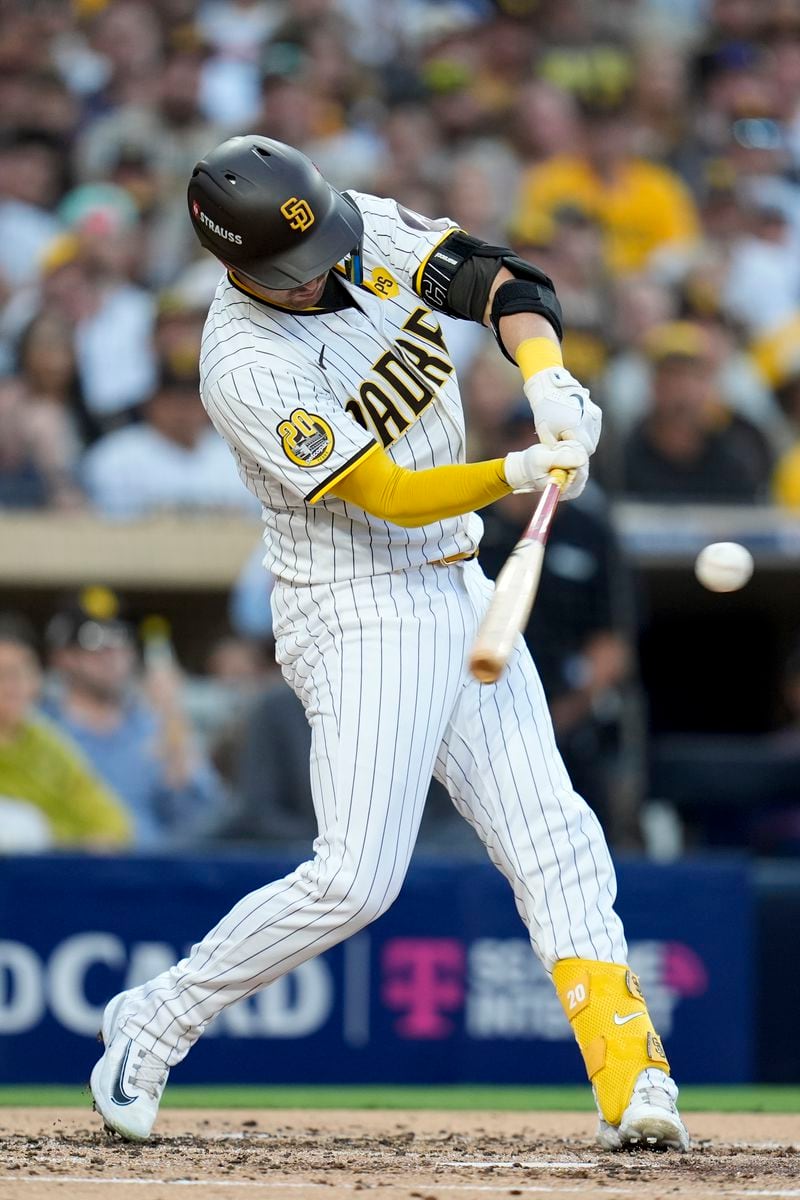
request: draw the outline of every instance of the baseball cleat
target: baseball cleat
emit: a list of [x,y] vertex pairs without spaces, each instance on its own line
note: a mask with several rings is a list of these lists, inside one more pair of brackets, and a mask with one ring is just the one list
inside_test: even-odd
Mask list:
[[648,1068],[639,1075],[631,1097],[618,1126],[610,1125],[601,1115],[596,1139],[602,1148],[612,1150],[626,1149],[675,1150],[684,1152],[689,1149],[690,1139],[677,1108],[678,1088],[674,1081],[660,1069]]
[[169,1073],[169,1067],[153,1053],[120,1030],[118,1018],[132,992],[123,992],[111,1000],[104,1011],[101,1038],[105,1046],[104,1054],[92,1070],[90,1083],[95,1109],[103,1118],[106,1128],[129,1140],[144,1140],[149,1136],[158,1113],[159,1104]]

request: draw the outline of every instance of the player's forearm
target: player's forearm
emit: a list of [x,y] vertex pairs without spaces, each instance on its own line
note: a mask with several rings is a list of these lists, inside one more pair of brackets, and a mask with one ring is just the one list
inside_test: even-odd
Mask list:
[[[540,314],[525,311],[516,313],[510,313],[500,318],[498,327],[502,343],[506,351],[517,363],[526,383],[542,370],[563,365],[561,349],[558,334],[549,320]],[[503,283],[513,280],[514,276],[506,267],[500,267],[491,287],[484,315],[484,324],[490,324],[490,316],[495,293]]]
[[506,481],[503,471],[503,459],[467,464],[450,464],[418,471],[408,470],[393,463],[384,452],[372,454],[336,485],[334,492],[336,496],[363,509],[372,515],[401,526],[415,527],[474,511],[510,493],[512,489]]
[[[554,324],[539,312],[522,311],[508,313],[500,317],[496,327],[505,352],[517,362],[523,378],[523,387],[532,409],[537,434],[542,442],[550,446],[559,439],[577,439],[590,454],[594,453],[600,435],[601,413],[586,390],[564,369],[559,337]],[[513,277],[506,267],[501,267],[493,282],[484,318],[488,319],[495,293]]]
[[[499,328],[503,344],[508,353],[518,361],[525,378],[534,373],[533,369],[526,372],[516,353],[523,343],[532,339],[544,339],[549,345],[549,350],[542,346],[544,353],[541,369],[546,366],[561,364],[562,360],[558,336],[551,323],[542,315],[530,312],[521,312],[504,316],[500,319]],[[503,283],[515,279],[512,274],[506,267],[500,267],[492,285],[484,314],[484,325],[489,325],[493,299],[497,290]]]
[[[563,361],[558,336],[551,323],[543,316],[528,311],[503,316],[498,324],[504,348],[517,361],[525,381],[547,367],[562,365]],[[484,316],[484,324],[488,325],[494,295],[501,284],[514,278],[507,268],[502,267],[498,272],[491,289]]]

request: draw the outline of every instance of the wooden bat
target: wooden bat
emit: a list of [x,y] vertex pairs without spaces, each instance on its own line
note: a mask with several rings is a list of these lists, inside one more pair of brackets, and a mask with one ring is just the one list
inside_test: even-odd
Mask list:
[[480,626],[470,654],[469,667],[473,676],[481,683],[495,683],[507,665],[517,634],[525,628],[538,590],[546,542],[562,490],[572,472],[554,467],[550,472],[551,480],[543,491],[531,520],[498,574],[494,593]]

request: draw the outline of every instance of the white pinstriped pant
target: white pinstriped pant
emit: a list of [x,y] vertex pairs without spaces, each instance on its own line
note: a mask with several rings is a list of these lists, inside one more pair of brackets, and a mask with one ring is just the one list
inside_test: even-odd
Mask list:
[[273,595],[278,654],[285,676],[302,701],[312,728],[311,780],[319,831],[313,857],[287,876],[246,895],[182,961],[146,984],[126,1011],[123,1026],[172,1065],[181,1060],[213,1015],[350,935],[383,913],[397,897],[408,867],[432,773],[446,786],[459,812],[474,826],[494,863],[507,878],[536,952],[548,971],[559,958],[576,956],[625,963],[626,946],[621,923],[613,908],[616,881],[604,838],[595,815],[573,790],[557,749],[538,674],[521,639],[505,674],[496,685],[480,686],[467,673],[465,659],[492,587],[475,561],[446,567],[434,565],[330,585],[276,588]]

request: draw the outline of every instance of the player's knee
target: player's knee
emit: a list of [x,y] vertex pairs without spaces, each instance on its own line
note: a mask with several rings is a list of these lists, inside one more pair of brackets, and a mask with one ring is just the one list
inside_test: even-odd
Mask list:
[[331,883],[325,898],[326,902],[337,914],[342,922],[356,928],[364,927],[382,915],[393,902],[399,891],[399,886],[372,871],[360,871],[349,873],[343,870]]
[[318,857],[298,868],[297,877],[303,880],[308,891],[309,903],[324,911],[340,925],[347,925],[350,932],[367,925],[384,913],[396,899],[402,885],[404,872],[396,870],[388,876],[378,868],[378,864],[354,861],[346,854],[332,855],[321,864]]
[[378,879],[361,879],[356,877],[351,883],[344,901],[348,921],[360,928],[373,922],[387,910],[397,893],[387,890],[386,884]]

